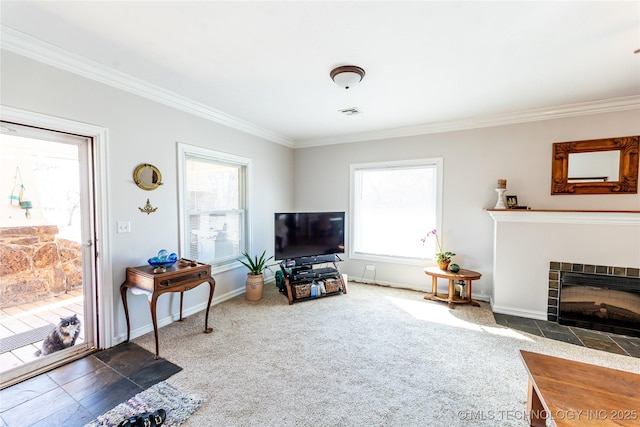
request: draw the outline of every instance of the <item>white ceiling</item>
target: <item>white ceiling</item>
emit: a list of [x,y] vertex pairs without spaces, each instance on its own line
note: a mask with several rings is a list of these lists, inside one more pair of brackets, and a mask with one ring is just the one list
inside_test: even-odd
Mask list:
[[[0,18],[5,36],[30,36],[90,61],[91,66],[114,70],[181,97],[229,121],[273,133],[271,139],[297,146],[375,138],[438,129],[448,123],[480,123],[481,118],[538,115],[575,105],[577,109],[606,100],[633,100],[637,105],[640,94],[640,55],[633,52],[640,47],[640,1],[549,2],[323,1],[244,2],[201,1],[159,2],[97,1],[41,2],[1,0]],[[339,88],[328,78],[331,68],[351,63],[367,70],[363,82],[348,90]],[[355,106],[363,113],[347,117],[337,110]],[[14,49],[3,41],[3,48]]]

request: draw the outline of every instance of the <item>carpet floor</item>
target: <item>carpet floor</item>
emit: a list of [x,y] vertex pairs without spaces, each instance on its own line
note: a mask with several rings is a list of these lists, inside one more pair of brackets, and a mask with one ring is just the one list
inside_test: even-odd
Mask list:
[[[459,305],[451,311],[446,304],[422,299],[425,293],[349,282],[349,294],[287,305],[287,300],[273,285],[265,286],[265,298],[257,302],[249,302],[240,296],[212,307],[210,318],[214,333],[202,334],[203,312],[163,328],[159,331],[161,355],[184,369],[167,380],[180,389],[205,398],[202,406],[182,426],[458,426],[526,426],[527,374],[519,354],[519,349],[640,373],[638,359],[582,347],[537,336],[496,324],[488,303],[477,307]],[[141,346],[153,351],[154,339],[152,332],[134,340]]]

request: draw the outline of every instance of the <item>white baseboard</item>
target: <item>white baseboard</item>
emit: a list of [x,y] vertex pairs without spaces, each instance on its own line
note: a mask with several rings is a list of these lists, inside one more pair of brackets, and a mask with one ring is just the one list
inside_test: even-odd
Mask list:
[[[392,282],[378,281],[379,280],[373,281],[369,279],[359,278],[349,276],[349,280],[357,283],[375,285],[390,287],[394,288],[411,290],[419,292],[431,293],[431,286],[429,285],[428,289],[424,287],[413,286],[409,286],[405,284],[396,283]],[[484,295],[480,295],[472,294],[472,299],[478,301],[489,302],[488,296]]]
[[499,306],[495,305],[491,300],[491,307],[493,312],[496,313],[509,315],[528,318],[538,320],[548,320],[547,313],[543,312],[524,310],[516,308]]
[[[245,288],[242,287],[218,296],[214,296],[211,307],[242,294],[245,293]],[[183,310],[183,318],[187,317],[205,310],[207,306],[207,301],[203,301],[203,302],[187,308]],[[153,331],[153,324],[150,323],[138,328],[132,329],[130,333],[131,339],[139,337]],[[157,320],[158,322],[158,329],[179,320],[179,312],[178,312]],[[119,335],[113,338],[113,342],[114,346],[126,341],[126,335]],[[209,323],[216,320],[211,318],[212,312],[210,313]]]

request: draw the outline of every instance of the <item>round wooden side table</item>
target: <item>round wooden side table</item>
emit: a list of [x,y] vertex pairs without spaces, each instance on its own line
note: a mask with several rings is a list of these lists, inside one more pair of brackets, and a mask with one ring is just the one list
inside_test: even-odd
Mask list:
[[[478,307],[481,306],[476,302],[471,299],[472,292],[472,281],[477,280],[481,278],[481,273],[471,270],[461,269],[456,273],[447,270],[443,270],[437,267],[428,267],[424,269],[425,274],[432,277],[432,295],[426,295],[423,299],[448,302],[448,307],[453,309],[455,304],[471,304]],[[465,281],[467,288],[466,295],[464,299],[454,297],[454,282],[457,280],[461,280]],[[437,292],[437,279],[440,278],[448,279],[449,283],[447,296],[439,296]]]

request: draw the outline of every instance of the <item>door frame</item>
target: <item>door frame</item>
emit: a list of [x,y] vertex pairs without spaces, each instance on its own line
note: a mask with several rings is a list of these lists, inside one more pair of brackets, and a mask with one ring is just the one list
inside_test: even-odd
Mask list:
[[114,316],[114,300],[110,241],[111,231],[110,210],[107,202],[108,182],[106,175],[108,168],[108,130],[102,127],[1,105],[0,106],[0,119],[10,122],[89,137],[93,139],[92,161],[94,183],[93,187],[95,210],[94,214],[95,236],[94,243],[97,256],[95,263],[95,277],[96,283],[95,294],[92,302],[95,316],[94,342],[97,348],[110,348],[113,344]]

